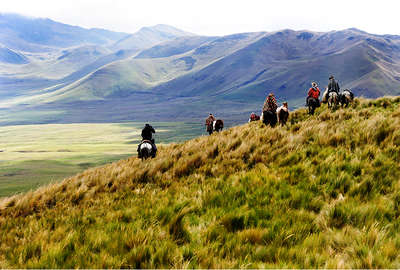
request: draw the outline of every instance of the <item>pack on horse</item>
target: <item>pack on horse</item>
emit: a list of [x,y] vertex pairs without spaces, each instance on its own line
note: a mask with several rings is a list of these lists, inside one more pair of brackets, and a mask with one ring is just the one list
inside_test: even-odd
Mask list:
[[287,119],[288,121],[289,113],[288,106],[287,102],[283,102],[283,105],[277,109],[278,123],[282,126],[286,125]]
[[345,89],[340,95],[340,101],[342,108],[343,106],[348,107],[350,103],[352,103],[354,99],[354,95],[349,89]]

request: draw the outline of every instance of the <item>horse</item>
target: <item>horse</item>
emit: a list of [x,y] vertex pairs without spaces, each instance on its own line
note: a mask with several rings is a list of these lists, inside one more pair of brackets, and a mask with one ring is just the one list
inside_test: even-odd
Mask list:
[[328,108],[335,109],[336,109],[339,104],[339,95],[335,92],[330,92],[328,96]]
[[223,127],[224,127],[224,123],[223,120],[219,119],[215,120],[217,121],[214,121],[208,125],[207,126],[207,131],[209,134],[210,135],[215,131],[217,132],[222,131]]
[[155,157],[155,155],[153,153],[154,150],[152,145],[150,141],[146,140],[142,141],[139,147],[139,156],[142,160],[142,161],[150,157]]
[[287,119],[288,121],[289,113],[288,109],[284,107],[281,107],[277,109],[278,123],[282,126],[286,125]]
[[275,111],[275,113],[271,111],[264,111],[261,116],[262,120],[265,125],[271,125],[269,126],[274,127],[277,123],[277,116]]
[[319,104],[318,100],[312,97],[308,97],[310,98],[307,98],[308,114],[313,115],[315,111],[316,107],[317,108]]
[[253,112],[250,116],[249,120],[247,121],[249,122],[256,121],[260,120],[260,116],[254,113]]
[[349,89],[345,89],[340,96],[340,101],[342,108],[343,106],[348,107],[350,103],[352,103],[354,99],[354,95]]

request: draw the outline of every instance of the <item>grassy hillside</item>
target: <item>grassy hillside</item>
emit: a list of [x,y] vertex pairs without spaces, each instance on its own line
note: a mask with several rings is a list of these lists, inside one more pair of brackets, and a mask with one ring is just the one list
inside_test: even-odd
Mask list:
[[6,199],[0,202],[0,268],[37,268],[119,268],[128,267],[153,268],[218,267],[269,268],[323,268],[398,268],[400,264],[398,252],[400,245],[399,165],[400,157],[400,98],[383,98],[375,100],[357,100],[352,107],[331,112],[321,107],[314,116],[308,116],[303,108],[291,114],[288,126],[271,129],[258,122],[242,125],[208,137],[204,136],[182,143],[160,147],[158,158],[142,162],[134,157],[101,167],[88,170],[57,184],[44,187],[36,191]]
[[[116,161],[136,154],[136,147],[139,142],[141,130],[145,123],[133,122],[110,123],[92,124],[88,123],[70,124],[22,125],[0,127],[0,197],[9,196],[28,191],[61,179],[72,176],[88,168],[95,167]],[[198,136],[205,133],[202,123],[190,123],[174,122],[164,123],[156,122],[152,124],[157,131],[155,138],[159,144],[184,141]]]

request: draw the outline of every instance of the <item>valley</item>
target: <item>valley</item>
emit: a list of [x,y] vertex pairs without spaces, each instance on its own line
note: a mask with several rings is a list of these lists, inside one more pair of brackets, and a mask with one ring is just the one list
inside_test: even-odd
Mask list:
[[[141,138],[140,134],[144,124],[140,123],[124,122],[126,123],[74,124],[24,125],[0,127],[0,197],[7,196],[37,188],[52,182],[58,182],[83,170],[137,155],[136,148]],[[173,142],[180,142],[204,134],[204,129],[201,123],[172,122],[167,123],[152,123],[156,130],[155,138],[157,143],[161,145]]]

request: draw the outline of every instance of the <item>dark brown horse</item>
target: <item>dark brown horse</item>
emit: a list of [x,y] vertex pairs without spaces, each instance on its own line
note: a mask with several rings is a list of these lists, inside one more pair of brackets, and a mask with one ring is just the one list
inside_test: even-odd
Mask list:
[[215,120],[217,121],[214,121],[207,126],[207,131],[209,134],[210,135],[215,131],[217,132],[222,131],[223,127],[224,127],[224,123],[223,120],[219,119]]
[[277,116],[276,112],[268,111],[263,111],[262,116],[262,121],[265,125],[269,125],[274,128],[277,123]]
[[278,119],[278,123],[282,126],[286,125],[286,123],[288,119],[289,115],[289,111],[288,110],[281,107],[282,108],[278,108],[277,113]]
[[312,97],[308,97],[310,98],[307,98],[307,104],[308,110],[308,114],[313,115],[315,111],[315,110],[319,105],[319,101],[316,99]]

